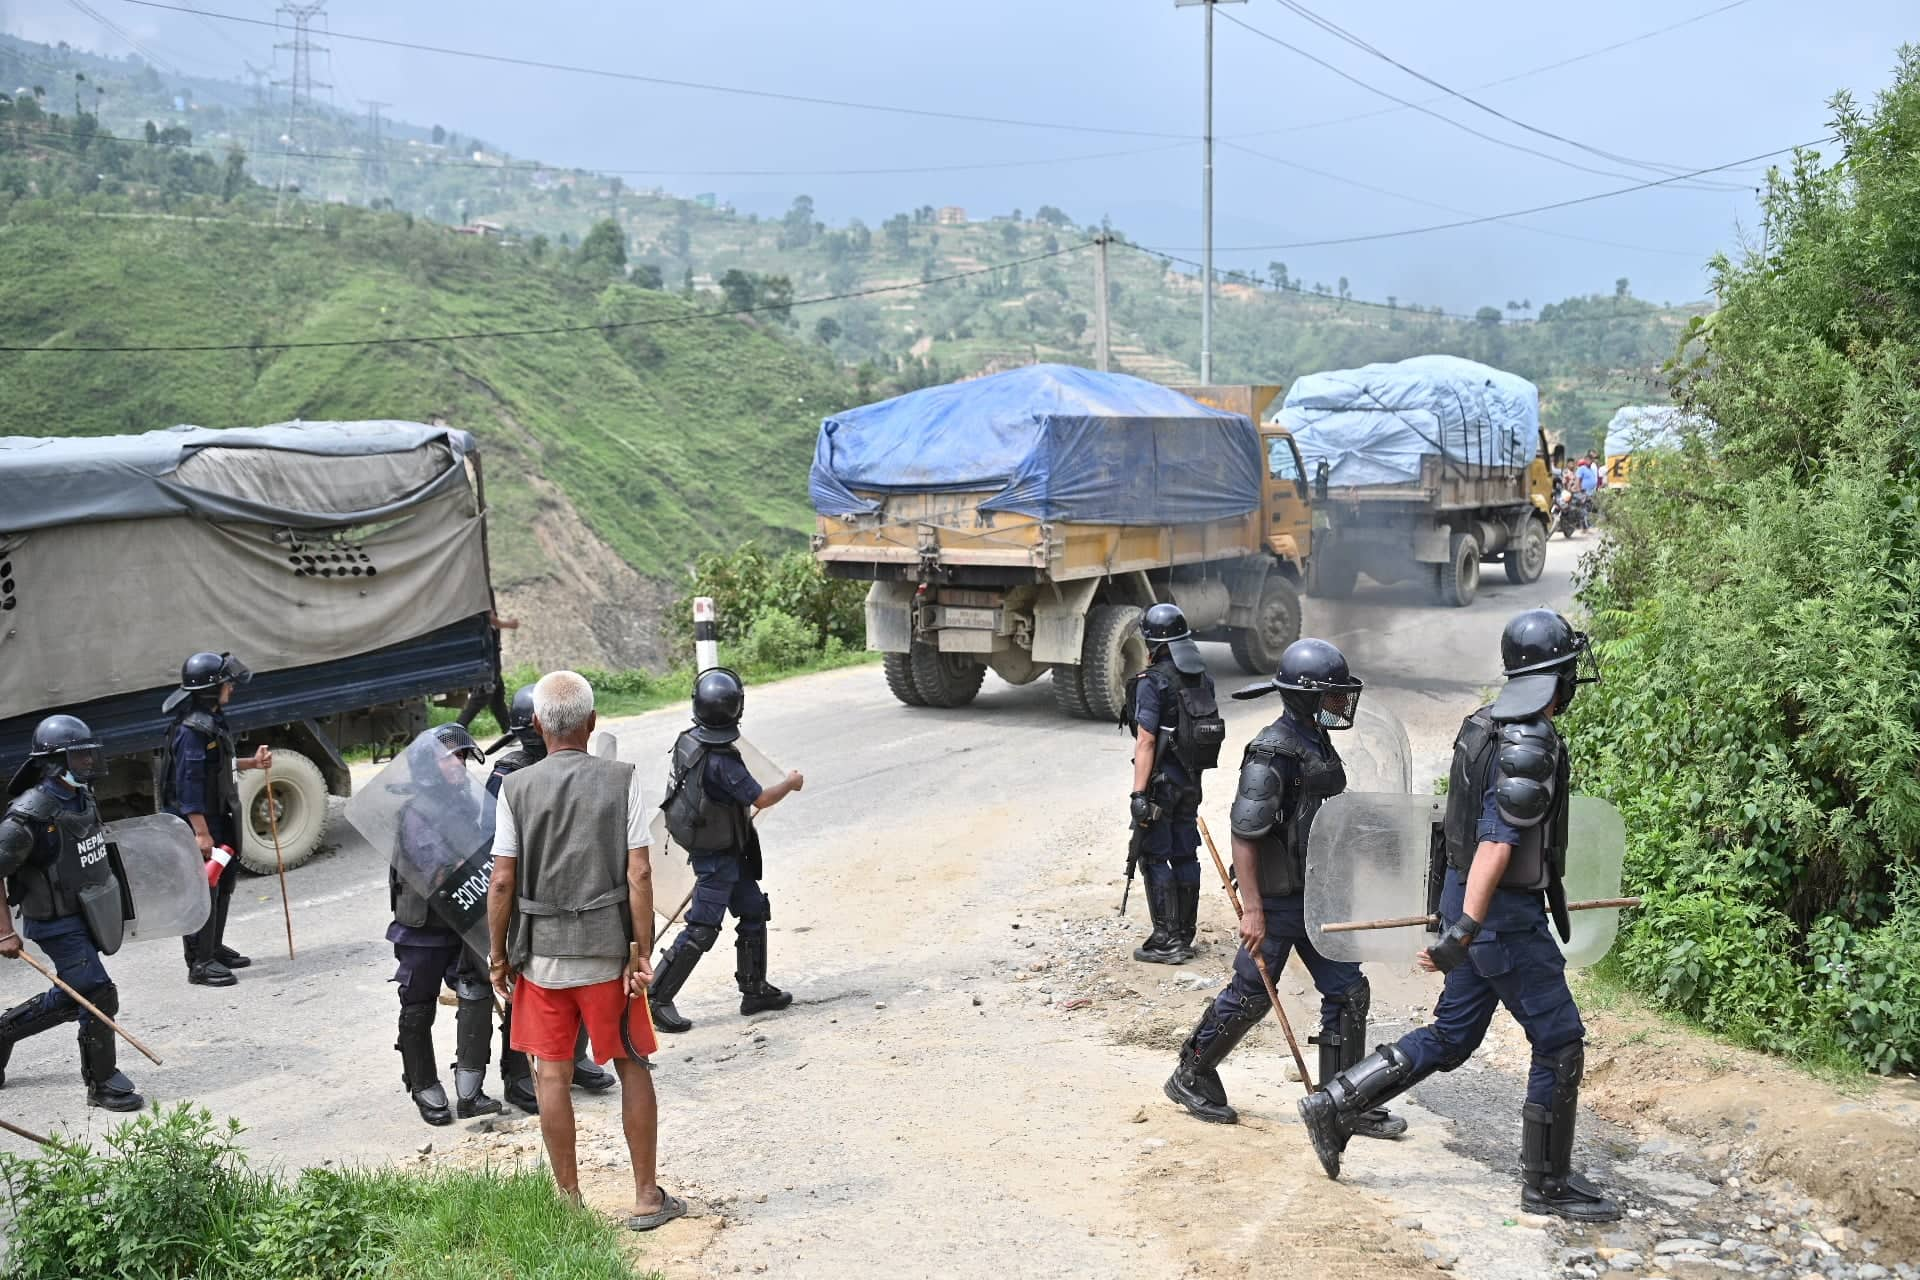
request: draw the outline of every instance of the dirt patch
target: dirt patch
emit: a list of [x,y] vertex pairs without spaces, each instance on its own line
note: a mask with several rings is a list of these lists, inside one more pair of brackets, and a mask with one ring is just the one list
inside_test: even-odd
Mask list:
[[1607,1118],[1642,1131],[1657,1125],[1701,1142],[1703,1155],[1753,1185],[1788,1180],[1801,1191],[1825,1201],[1828,1213],[1887,1246],[1897,1257],[1920,1257],[1920,1081],[1865,1078],[1841,1090],[1777,1060],[1719,1043],[1666,1021],[1625,996],[1613,1009],[1588,1017],[1592,1045],[1583,1100]]

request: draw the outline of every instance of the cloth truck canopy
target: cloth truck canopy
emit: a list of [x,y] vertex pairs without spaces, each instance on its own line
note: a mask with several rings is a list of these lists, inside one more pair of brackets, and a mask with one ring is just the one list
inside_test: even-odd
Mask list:
[[1244,516],[1259,506],[1264,473],[1258,430],[1246,416],[1215,410],[1169,388],[1129,376],[1042,363],[973,380],[932,387],[842,413],[822,422],[808,486],[813,506],[822,515],[849,517],[880,511],[881,502],[867,494],[992,491],[980,510],[1023,514],[1037,519],[1135,525],[1201,523]]

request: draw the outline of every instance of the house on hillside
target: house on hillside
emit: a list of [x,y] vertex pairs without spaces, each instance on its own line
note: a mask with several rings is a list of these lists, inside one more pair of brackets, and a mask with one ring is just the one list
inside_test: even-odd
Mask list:
[[964,208],[957,206],[944,206],[939,209],[936,215],[936,224],[946,226],[958,226],[965,225],[968,220]]

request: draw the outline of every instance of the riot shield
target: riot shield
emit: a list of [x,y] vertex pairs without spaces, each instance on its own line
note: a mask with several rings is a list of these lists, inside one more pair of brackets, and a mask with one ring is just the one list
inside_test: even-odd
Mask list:
[[493,809],[480,774],[430,730],[419,736],[367,784],[357,789],[344,810],[347,819],[374,849],[387,853],[394,873],[426,899],[438,921],[456,932],[482,957],[488,954],[486,902],[492,862]]
[[[684,909],[693,889],[695,879],[687,854],[673,840],[667,829],[664,811],[656,809],[650,824],[650,855],[653,874],[655,912],[665,926],[670,925]],[[784,778],[785,773],[742,736],[733,745],[738,749],[749,772],[762,787],[767,787]]]
[[109,841],[117,848],[135,913],[126,926],[126,938],[135,941],[186,936],[199,931],[209,914],[211,898],[205,867],[191,827],[178,816],[161,813],[120,820],[104,826]]
[[619,760],[618,742],[614,734],[604,730],[595,733],[590,741],[589,752],[593,757],[609,760]]
[[1411,748],[1404,724],[1391,709],[1374,700],[1362,698],[1352,730],[1330,735],[1341,756],[1350,791],[1393,794],[1411,791]]
[[[1309,842],[1304,908],[1309,937],[1322,955],[1338,961],[1404,963],[1433,940],[1437,931],[1427,929],[1428,874],[1445,809],[1445,797],[1371,794],[1350,791],[1326,801],[1316,816]],[[1574,796],[1570,802],[1565,897],[1572,902],[1619,897],[1625,847],[1624,821],[1615,807],[1596,797]],[[1606,954],[1618,931],[1617,908],[1571,911],[1571,941],[1563,943],[1549,926],[1570,967],[1590,965]],[[1391,919],[1410,921],[1395,927],[1327,933],[1324,924]]]

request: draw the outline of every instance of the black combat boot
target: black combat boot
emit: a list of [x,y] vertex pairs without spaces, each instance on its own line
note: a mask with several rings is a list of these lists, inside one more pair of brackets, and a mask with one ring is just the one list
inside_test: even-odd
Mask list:
[[657,968],[649,990],[649,1014],[656,1029],[668,1033],[682,1033],[692,1028],[692,1022],[678,1014],[673,1002],[700,959],[717,942],[718,930],[705,925],[691,924],[686,927]]
[[1232,1124],[1237,1122],[1237,1112],[1230,1106],[1216,1068],[1265,1014],[1244,1009],[1228,1017],[1219,1015],[1214,1004],[1209,1004],[1201,1019],[1180,1049],[1176,1069],[1162,1088],[1166,1095],[1201,1120],[1213,1123]]
[[1341,1156],[1353,1131],[1353,1120],[1416,1084],[1420,1077],[1398,1046],[1384,1045],[1360,1062],[1332,1076],[1296,1104],[1315,1151],[1330,1179],[1339,1177]]
[[18,1042],[78,1018],[79,1009],[69,1001],[62,1001],[60,1007],[49,1010],[43,997],[36,996],[0,1014],[0,1087],[4,1087],[6,1067],[10,1059],[11,1050]]
[[425,1122],[434,1126],[451,1125],[453,1115],[444,1089],[438,1077],[431,1031],[438,1006],[431,1003],[401,1005],[396,1046],[402,1058],[404,1086]]
[[1533,1101],[1521,1107],[1521,1208],[1528,1213],[1551,1213],[1572,1222],[1613,1222],[1620,1218],[1620,1207],[1580,1174],[1572,1173],[1572,1135],[1574,1131],[1574,1113],[1581,1094],[1577,1084],[1555,1088],[1551,1110]]
[[1200,886],[1196,884],[1179,883],[1174,886],[1176,898],[1176,917],[1178,928],[1175,939],[1185,959],[1192,959],[1196,956],[1195,939],[1197,932],[1197,915],[1200,897]]
[[243,969],[250,966],[251,961],[249,957],[226,945],[224,941],[232,895],[226,893],[216,895],[215,907],[214,958],[229,970]]
[[583,1024],[577,1035],[572,1086],[588,1093],[600,1093],[612,1088],[616,1082],[614,1074],[602,1068],[591,1059],[589,1039]]
[[511,1029],[512,1007],[511,1002],[505,1006],[500,1027],[501,1049],[500,1062],[504,1101],[529,1114],[537,1115],[539,1111],[537,1095],[532,1083],[530,1063],[525,1053],[511,1047]]
[[749,934],[738,934],[736,938],[736,981],[741,994],[740,1013],[744,1015],[785,1009],[792,1004],[793,996],[766,981],[768,962],[768,938],[764,930]]
[[503,1108],[501,1102],[485,1094],[483,1087],[485,1071],[462,1068],[456,1065],[453,1069],[456,1089],[455,1110],[458,1119],[470,1119],[501,1112]]
[[[113,1030],[98,1019],[88,1017],[82,1020],[77,1035],[82,1077],[86,1086],[88,1105],[116,1112],[138,1112],[145,1106],[145,1099],[135,1091],[132,1081],[117,1069],[116,1048]],[[89,994],[89,999],[110,1017],[117,1015],[119,1008],[116,985],[109,983]]]
[[461,988],[466,994],[459,998],[456,1013],[456,1061],[454,1065],[455,1113],[459,1119],[468,1119],[499,1112],[502,1104],[485,1094],[483,1084],[488,1064],[492,1033],[492,1003],[491,992],[484,998],[472,998],[472,986]]
[[1149,938],[1132,952],[1135,961],[1160,964],[1183,964],[1190,956],[1181,948],[1178,938],[1176,896],[1177,888],[1168,877],[1155,881],[1148,881],[1145,892],[1153,928]]
[[[1370,1002],[1370,987],[1363,977],[1344,997],[1335,1030],[1309,1038],[1319,1048],[1318,1079],[1323,1083],[1347,1068],[1357,1065],[1363,1055]],[[1355,1115],[1346,1122],[1351,1135],[1383,1140],[1396,1139],[1407,1131],[1407,1122],[1381,1106]]]

